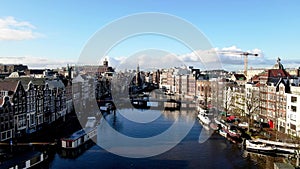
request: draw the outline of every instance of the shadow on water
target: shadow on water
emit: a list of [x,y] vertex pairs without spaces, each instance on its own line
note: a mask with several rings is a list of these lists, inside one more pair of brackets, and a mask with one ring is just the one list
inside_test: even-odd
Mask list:
[[103,120],[106,120],[116,130],[124,133],[129,136],[148,137],[158,134],[166,129],[176,120],[181,118],[187,120],[187,122],[195,122],[193,127],[184,139],[176,146],[170,150],[159,155],[147,158],[128,158],[119,156],[108,152],[97,145],[94,145],[83,152],[80,155],[73,159],[66,159],[57,154],[56,154],[49,167],[54,169],[59,168],[83,168],[120,169],[118,168],[127,169],[186,169],[227,168],[233,168],[254,169],[259,167],[250,159],[242,156],[242,150],[238,145],[234,144],[217,134],[213,134],[208,140],[200,144],[198,141],[202,126],[196,122],[195,112],[174,111],[176,112],[163,112],[161,116],[153,122],[145,124],[139,124],[130,121],[118,113],[105,116]]

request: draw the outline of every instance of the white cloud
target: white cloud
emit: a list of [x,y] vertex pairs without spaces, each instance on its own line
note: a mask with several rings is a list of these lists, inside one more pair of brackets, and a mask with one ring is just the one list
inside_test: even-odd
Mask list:
[[43,36],[40,34],[32,31],[35,29],[35,26],[25,21],[17,21],[14,17],[10,16],[9,17],[1,18],[0,19],[0,40],[21,40],[32,39]]
[[254,63],[267,64],[271,62],[264,57],[262,50],[258,49],[246,50],[241,49],[236,46],[232,46],[228,47],[220,48],[215,48],[208,50],[199,50],[188,53],[182,55],[168,54],[150,50],[143,53],[139,53],[133,57],[128,58],[124,56],[116,58],[106,57],[109,61],[109,64],[114,67],[131,69],[135,69],[138,63],[141,68],[148,68],[152,67],[159,68],[172,67],[182,65],[193,66],[197,68],[204,69],[222,69],[226,67],[232,68],[233,67],[243,69],[244,59],[241,53],[246,52],[258,54],[258,57],[256,57],[249,55],[249,66],[254,65]]
[[5,64],[19,64],[28,65],[30,69],[31,68],[53,68],[64,67],[68,64],[72,65],[76,64],[76,61],[72,60],[60,59],[59,60],[55,59],[51,59],[42,57],[24,56],[3,56],[1,57],[0,58],[0,63]]
[[236,52],[240,52],[243,51],[239,48],[237,48],[234,44],[233,46],[227,47],[222,48],[221,51],[229,51]]
[[[107,56],[100,59],[98,63],[102,65],[103,60],[106,58],[109,62],[109,66],[119,69],[135,69],[138,64],[139,64],[142,70],[158,68],[165,68],[184,65],[189,66],[193,66],[197,68],[204,69],[217,69],[228,68],[228,70],[235,69],[243,69],[244,60],[240,54],[236,55],[222,54],[217,55],[216,52],[223,51],[239,51],[237,52],[245,51],[235,46],[231,46],[231,47],[219,49],[217,48],[212,49],[203,51],[199,50],[189,53],[182,55],[178,55],[161,52],[154,51],[150,50],[143,53],[140,53],[130,57],[123,56],[117,57],[111,57]],[[24,56],[0,56],[0,63],[7,64],[24,64],[29,66],[29,68],[54,68],[66,66],[67,64],[74,65],[78,64],[78,60],[57,59],[53,59],[44,57]],[[263,57],[263,52],[259,49],[254,49],[250,50],[247,50],[247,52],[258,53],[260,57],[249,57],[249,67],[254,67],[258,65],[271,65],[276,62],[276,58],[272,60]],[[295,64],[299,64],[299,61],[287,61],[286,59],[283,63],[287,66],[292,63]]]

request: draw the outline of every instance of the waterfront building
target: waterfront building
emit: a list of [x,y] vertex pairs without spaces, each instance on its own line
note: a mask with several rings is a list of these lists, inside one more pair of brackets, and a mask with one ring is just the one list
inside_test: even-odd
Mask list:
[[280,62],[280,59],[278,58],[277,62],[272,69],[267,70],[259,75],[259,80],[258,84],[260,93],[260,121],[264,122],[269,123],[270,127],[284,132],[286,127],[285,122],[286,124],[286,93],[290,93],[290,81],[291,77],[288,72],[286,72],[283,66]]
[[[220,111],[225,111],[226,114],[227,112],[228,111],[223,109],[227,109],[223,107],[225,106],[224,105],[224,98],[226,98],[228,97],[228,93],[227,95],[224,94],[229,91],[225,89],[225,79],[221,78],[212,78],[211,80],[210,78],[211,88],[211,101],[212,107]],[[224,92],[225,90],[226,92]]]
[[185,74],[183,75],[181,75],[181,91],[182,95],[188,95],[188,86],[189,88],[188,83],[188,79],[189,75]]
[[168,70],[167,69],[163,69],[161,70],[160,79],[159,88],[165,88],[166,90],[170,90],[170,85],[168,83],[168,77],[167,79],[168,75]]
[[27,133],[32,133],[36,131],[36,119],[37,111],[36,113],[37,106],[36,108],[37,96],[37,91],[32,82],[30,81],[27,87],[27,90],[25,86],[24,87],[26,91],[26,95],[27,113]]
[[173,93],[175,89],[174,76],[174,70],[175,72],[174,68],[170,68],[169,70],[168,68],[167,74],[167,78],[166,76],[167,80],[167,83],[169,87],[169,91]]
[[205,107],[207,106],[209,107],[212,105],[210,105],[212,97],[211,99],[211,91],[212,93],[211,87],[211,83],[208,78],[208,77],[206,78],[201,78],[197,79],[196,84],[196,95],[198,99],[199,104]]
[[228,101],[231,103],[228,103],[231,108],[230,107],[231,112],[232,112],[236,114],[241,116],[245,116],[246,115],[245,110],[246,104],[246,100],[245,83],[244,85],[245,81],[243,80],[238,80],[236,81],[241,81],[243,82],[239,82],[233,81],[233,83],[229,83],[230,86],[232,90],[232,95],[230,100]]
[[152,83],[156,84],[160,84],[160,70],[155,70],[157,71],[153,71],[152,78]]
[[286,116],[286,128],[285,132],[286,134],[290,134],[294,136],[299,137],[300,135],[300,87],[298,86],[291,86],[291,93],[287,93]]
[[73,106],[72,91],[72,83],[70,79],[65,79],[63,82],[65,86],[65,91],[66,101],[67,113],[71,113],[73,110]]
[[0,84],[0,89],[3,90],[7,91],[8,96],[9,96],[11,101],[13,105],[14,125],[14,131],[15,131],[14,135],[18,136],[22,136],[26,134],[27,124],[27,113],[26,96],[26,92],[22,85],[20,81],[1,81]]
[[[54,112],[52,115],[52,120],[56,120],[60,118],[65,116],[67,111],[66,106],[66,105],[65,87],[63,83],[60,79],[54,79],[52,80],[47,80],[46,83],[51,91],[52,93],[51,98],[51,102],[49,103],[53,104],[51,106],[53,110],[54,107]],[[53,118],[54,115],[54,119]]]
[[9,98],[9,96],[1,96],[0,99],[0,141],[5,141],[11,139],[12,139],[14,132],[14,118],[13,108]]
[[174,79],[175,77],[175,91],[174,89],[175,93],[176,93],[181,95],[182,93],[182,77],[181,76],[183,75],[177,74],[179,75],[175,75]]
[[191,96],[196,96],[196,75],[192,74],[189,74],[188,77],[188,95]]
[[54,93],[49,87],[48,83],[45,83],[44,87],[43,87],[44,103],[43,101],[44,118],[44,123],[46,124],[50,124],[55,121],[55,116],[54,99]]
[[105,77],[103,77],[105,84],[104,84],[106,88],[102,88],[98,89],[97,88],[102,86],[96,84],[100,82],[95,79],[89,75],[79,74],[79,75],[75,77],[72,81],[72,90],[74,106],[76,104],[77,111],[82,112],[86,111],[86,109],[89,103],[96,100],[96,94],[97,96],[97,100],[99,96],[107,95],[108,96],[110,92],[110,87],[109,80]]

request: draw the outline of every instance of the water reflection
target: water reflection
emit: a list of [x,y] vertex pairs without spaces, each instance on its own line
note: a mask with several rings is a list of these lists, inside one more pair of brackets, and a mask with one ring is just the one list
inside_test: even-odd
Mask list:
[[[118,168],[139,168],[146,169],[151,168],[162,169],[169,168],[180,169],[184,168],[188,169],[209,168],[258,168],[251,160],[250,158],[243,158],[242,153],[243,151],[237,145],[233,144],[218,134],[212,134],[207,141],[199,144],[199,136],[203,131],[203,134],[209,134],[202,126],[198,121],[196,117],[196,112],[184,111],[163,111],[160,117],[154,121],[146,124],[133,122],[117,112],[115,114],[109,114],[102,118],[100,124],[104,123],[105,120],[108,125],[100,125],[98,129],[97,143],[107,141],[107,145],[110,145],[110,151],[104,149],[96,145],[85,151],[75,160],[70,160],[63,158],[60,156],[56,156],[51,163],[50,168],[99,168],[100,165],[103,169]],[[123,140],[111,140],[110,137],[103,138],[102,132],[109,132],[108,128],[111,127],[124,135],[129,137],[146,138],[155,136],[170,128],[175,122],[183,124],[192,124],[192,126],[185,138],[182,140],[174,147],[168,151],[158,155],[146,158],[128,158],[109,153],[118,150],[129,151],[129,153],[144,153],[149,150],[143,148],[144,145],[138,144],[130,147],[128,144],[124,143],[117,146],[110,144],[112,141],[116,142],[120,142]],[[161,139],[161,142],[156,142],[153,146],[146,147],[155,150],[162,147],[156,146],[162,143],[166,143],[166,139]]]

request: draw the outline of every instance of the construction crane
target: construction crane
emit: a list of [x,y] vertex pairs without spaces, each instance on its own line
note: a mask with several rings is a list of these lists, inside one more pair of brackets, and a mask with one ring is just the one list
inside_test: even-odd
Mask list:
[[258,54],[251,53],[247,52],[237,51],[225,51],[221,52],[216,52],[219,54],[235,55],[239,55],[244,56],[244,73],[245,77],[247,77],[248,63],[248,56],[250,55],[254,56],[258,56]]

